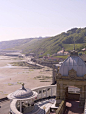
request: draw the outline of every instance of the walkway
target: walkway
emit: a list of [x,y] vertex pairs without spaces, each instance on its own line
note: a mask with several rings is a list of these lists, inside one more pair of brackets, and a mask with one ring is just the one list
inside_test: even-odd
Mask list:
[[[26,111],[24,112],[24,114],[30,114],[38,110],[38,113],[37,114],[44,114],[44,110],[45,110],[45,114],[53,104],[55,102],[55,99],[52,98],[52,99],[49,99],[49,100],[48,99],[42,100],[36,103],[35,103],[35,109],[31,113],[27,113],[28,109],[25,109]],[[8,114],[9,113],[9,109],[10,109],[10,101],[3,101],[3,102],[0,102],[0,106],[2,106],[0,107],[0,114]],[[38,110],[39,109],[39,110]],[[52,113],[51,113],[52,114]]]
[[81,102],[77,101],[70,101],[70,100],[66,102],[66,109],[64,114],[83,114],[84,108],[79,106],[79,103]]
[[46,114],[47,110],[48,111],[55,101],[55,99],[48,99],[50,100],[46,99],[44,100],[42,100],[36,103],[35,102],[35,107],[33,111],[28,113],[29,109],[28,107],[26,111],[26,108],[24,114],[32,114],[37,111],[37,114]]

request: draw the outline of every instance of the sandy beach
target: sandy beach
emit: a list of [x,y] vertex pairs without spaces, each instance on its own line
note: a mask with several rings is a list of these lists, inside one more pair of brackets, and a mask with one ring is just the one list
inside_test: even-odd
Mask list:
[[19,59],[18,57],[0,56],[0,98],[4,98],[5,97],[10,93],[15,91],[20,88],[21,88],[21,83],[25,83],[25,88],[30,88],[30,89],[41,86],[50,85],[52,82],[52,69],[47,67],[43,67],[42,69],[30,69],[29,67],[15,66],[11,66],[11,63],[14,62],[23,61],[23,59]]

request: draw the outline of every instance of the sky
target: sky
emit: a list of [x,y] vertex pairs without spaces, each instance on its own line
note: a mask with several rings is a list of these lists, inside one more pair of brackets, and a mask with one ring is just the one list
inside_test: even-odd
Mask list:
[[40,37],[53,36],[60,34],[61,32],[65,32],[70,29],[77,27],[78,28],[82,28],[86,27],[86,0],[0,0],[0,41],[4,41],[17,39],[32,38]]

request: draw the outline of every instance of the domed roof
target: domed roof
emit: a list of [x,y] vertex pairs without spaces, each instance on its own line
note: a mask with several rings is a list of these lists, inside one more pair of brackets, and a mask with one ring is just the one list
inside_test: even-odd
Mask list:
[[83,54],[79,57],[84,61],[86,61],[86,54]]
[[59,73],[63,76],[68,76],[68,71],[72,69],[73,69],[77,72],[77,76],[84,76],[85,73],[86,75],[86,66],[84,61],[78,56],[76,52],[72,52],[70,57],[67,58],[62,64],[59,70]]
[[29,89],[25,89],[24,87],[22,88],[21,88],[13,93],[13,96],[16,98],[24,98],[29,97],[33,95],[33,92]]
[[21,99],[28,98],[33,96],[33,91],[29,90],[31,89],[26,89],[24,88],[24,84],[23,82],[22,86],[23,87],[14,92],[8,95],[8,98],[11,99]]

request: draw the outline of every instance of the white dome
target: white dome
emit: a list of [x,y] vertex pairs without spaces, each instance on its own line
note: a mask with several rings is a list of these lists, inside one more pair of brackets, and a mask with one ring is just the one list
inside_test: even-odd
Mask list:
[[7,97],[10,99],[25,99],[37,96],[37,93],[33,91],[30,89],[26,89],[24,88],[24,84],[22,84],[22,88],[21,88],[14,92],[9,94]]
[[34,94],[33,93],[30,89],[27,89],[23,88],[22,90],[22,88],[18,90],[13,93],[13,97],[15,98],[19,98],[20,99],[21,98],[25,98],[30,97]]
[[77,72],[77,76],[84,76],[85,73],[86,75],[86,66],[84,61],[78,56],[71,56],[69,57],[64,61],[59,70],[59,73],[63,76],[68,76],[68,71],[72,69],[73,69]]

